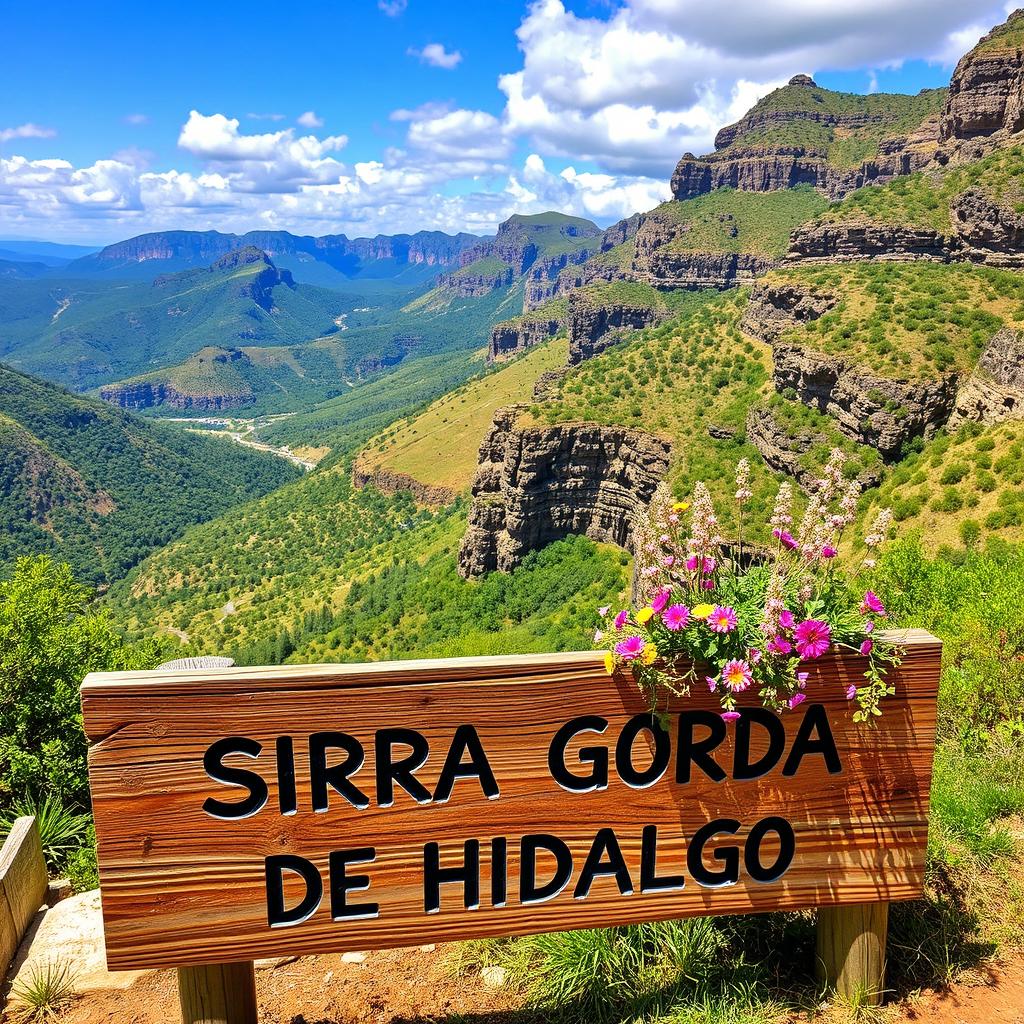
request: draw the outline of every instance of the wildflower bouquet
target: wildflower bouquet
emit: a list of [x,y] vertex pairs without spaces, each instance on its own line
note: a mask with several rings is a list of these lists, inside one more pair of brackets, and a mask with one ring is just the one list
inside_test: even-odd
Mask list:
[[[603,620],[594,641],[607,648],[606,667],[610,673],[628,665],[643,688],[655,694],[659,686],[684,695],[699,677],[721,700],[723,719],[736,720],[739,696],[753,687],[766,707],[792,710],[805,700],[808,675],[804,665],[834,649],[847,649],[865,657],[864,683],[847,687],[845,697],[855,704],[854,719],[861,722],[880,714],[880,701],[894,691],[885,680],[887,668],[898,663],[899,650],[874,632],[887,615],[883,603],[872,590],[854,591],[838,565],[838,549],[844,533],[853,521],[860,490],[856,482],[844,483],[842,452],[834,451],[797,528],[793,525],[793,487],[781,484],[769,525],[771,541],[767,546],[744,546],[745,511],[751,498],[749,463],[744,459],[738,464],[735,495],[739,526],[738,540],[726,546],[707,486],[698,482],[690,502],[674,502],[665,484],[657,489],[647,514],[635,525],[635,609],[612,613],[610,608],[599,609]],[[864,568],[874,568],[874,552],[884,540],[893,521],[887,509],[880,514],[865,540],[869,550]]]

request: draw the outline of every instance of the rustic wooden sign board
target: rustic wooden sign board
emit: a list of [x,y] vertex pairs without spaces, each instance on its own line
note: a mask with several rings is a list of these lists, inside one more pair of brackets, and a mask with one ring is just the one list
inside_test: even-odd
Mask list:
[[844,690],[860,680],[865,665],[859,657],[828,657],[814,663],[804,705],[779,716],[752,705],[739,722],[725,726],[703,686],[669,704],[659,725],[629,676],[607,677],[600,654],[588,653],[375,664],[93,674],[81,687],[98,843],[108,965],[116,970],[232,962],[274,955],[377,948],[715,914],[730,914],[912,898],[922,894],[940,645],[924,633],[910,633],[884,716],[872,726],[854,725]]

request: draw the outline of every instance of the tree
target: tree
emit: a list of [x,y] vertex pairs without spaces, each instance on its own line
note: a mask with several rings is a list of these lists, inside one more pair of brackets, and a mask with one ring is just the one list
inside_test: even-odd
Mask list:
[[67,806],[88,807],[87,747],[82,725],[79,692],[80,683],[88,672],[150,668],[159,660],[156,644],[129,645],[116,630],[108,614],[93,607],[91,590],[76,582],[68,565],[56,563],[46,556],[19,559],[10,578],[0,581],[0,804],[51,795]]

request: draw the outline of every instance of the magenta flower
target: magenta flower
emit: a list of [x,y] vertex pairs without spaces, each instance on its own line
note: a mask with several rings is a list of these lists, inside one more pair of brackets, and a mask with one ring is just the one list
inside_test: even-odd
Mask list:
[[868,656],[873,649],[874,644],[870,638],[863,641],[860,647],[860,654],[863,656]]
[[797,542],[789,531],[778,529],[774,529],[773,536],[786,548],[790,550],[795,550],[798,546]]
[[865,615],[870,612],[883,617],[887,615],[885,607],[881,600],[874,592],[869,590],[865,594],[860,609],[861,613]]
[[662,619],[663,623],[667,629],[674,632],[685,628],[688,623],[690,615],[688,608],[681,604],[674,604],[665,609],[662,615]]
[[767,645],[767,650],[774,655],[784,656],[792,653],[792,644],[781,635],[777,635],[770,640]]
[[779,614],[779,623],[782,628],[788,630],[795,628],[795,621],[793,613],[788,610],[782,610]]
[[855,698],[857,694],[857,687],[854,685],[850,685],[846,691],[846,699],[851,700]]
[[615,617],[613,621],[614,628],[617,630],[621,630],[625,625],[628,619],[628,610],[620,610]]
[[833,547],[829,545],[825,545],[821,551],[821,558],[828,560],[838,557],[838,551]]
[[650,607],[655,614],[660,613],[665,607],[670,597],[671,593],[670,588],[663,587],[655,594],[650,603]]
[[737,617],[734,609],[730,607],[716,606],[708,618],[708,625],[711,630],[717,633],[728,633],[735,629],[737,624]]
[[826,622],[810,619],[802,622],[797,626],[794,634],[796,649],[801,658],[808,659],[818,658],[826,653],[829,649],[831,641],[831,630]]
[[733,659],[723,667],[722,678],[727,687],[734,692],[742,692],[749,688],[753,680],[751,668],[747,662]]
[[748,652],[748,660],[752,665],[756,665],[760,663],[763,655],[760,649],[752,648]]
[[634,635],[626,638],[616,644],[615,650],[624,660],[629,661],[633,660],[640,656],[643,652],[645,647],[645,643],[642,637]]
[[691,555],[686,559],[685,568],[690,572],[696,572],[698,565],[698,559],[696,555]]
[[713,693],[717,689],[718,681],[714,677],[706,676],[706,681],[708,685],[709,691]]
[[803,692],[798,692],[791,697],[788,702],[788,706],[791,710],[796,708],[800,704],[806,700],[806,696]]
[[721,713],[721,718],[728,723],[738,720],[741,716],[737,711],[726,711]]
[[709,578],[702,579],[701,588],[705,590],[715,590],[715,584],[713,580]]

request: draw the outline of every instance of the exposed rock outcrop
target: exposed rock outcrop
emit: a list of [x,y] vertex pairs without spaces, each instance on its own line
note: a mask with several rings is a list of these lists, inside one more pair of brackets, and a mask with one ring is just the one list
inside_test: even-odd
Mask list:
[[456,492],[442,485],[425,484],[404,473],[397,472],[378,466],[371,467],[364,463],[362,459],[357,459],[353,467],[353,485],[359,489],[370,483],[383,493],[393,494],[402,491],[409,491],[416,502],[424,506],[439,507],[450,504],[457,496]]
[[517,275],[514,267],[508,266],[491,273],[473,273],[465,269],[452,274],[441,275],[437,280],[437,286],[450,289],[458,297],[479,297],[487,295],[498,288],[511,286]]
[[867,220],[860,222],[822,223],[803,226],[793,231],[787,258],[793,260],[842,261],[864,259],[880,259],[892,261],[902,261],[925,258],[948,263],[957,248],[957,242],[932,229],[879,224]]
[[666,315],[665,310],[626,301],[595,299],[585,292],[575,292],[569,296],[568,319],[569,365],[575,365],[598,355],[620,339],[622,331],[637,330],[659,323]]
[[649,501],[657,485],[667,471],[671,452],[669,441],[629,428],[579,424],[518,428],[516,422],[520,407],[510,407],[497,412],[493,427],[482,444],[469,521],[459,552],[459,573],[471,579],[492,571],[509,571],[517,567],[528,552],[572,534],[584,534],[592,539],[630,547],[633,518]]
[[125,409],[139,410],[164,405],[183,410],[204,411],[222,411],[246,406],[255,402],[255,395],[195,394],[184,394],[166,381],[141,381],[132,383],[109,385],[102,388],[99,395],[102,399]]
[[1001,203],[978,188],[970,188],[955,197],[950,205],[951,220],[962,241],[968,257],[990,265],[1017,266],[1024,264],[1024,216],[1010,205]]
[[559,386],[569,372],[570,367],[566,366],[551,370],[545,371],[539,375],[533,386],[532,396],[535,401],[547,401],[557,396]]
[[790,282],[762,282],[752,287],[741,325],[742,330],[772,344],[784,330],[817,319],[839,303],[839,296],[826,292],[815,292]]
[[993,336],[982,355],[975,370],[962,385],[956,399],[956,403],[948,425],[952,430],[967,421],[994,424],[1004,420],[1024,418],[1024,337],[1021,332],[1006,328]]
[[488,364],[509,359],[554,336],[565,326],[564,320],[558,317],[546,318],[531,318],[521,317],[495,325],[491,332],[487,357]]

